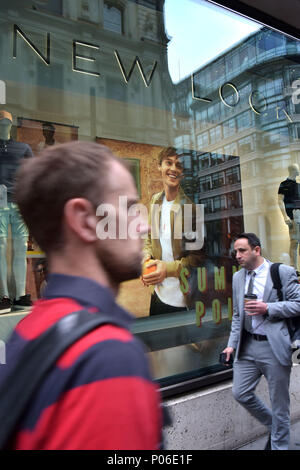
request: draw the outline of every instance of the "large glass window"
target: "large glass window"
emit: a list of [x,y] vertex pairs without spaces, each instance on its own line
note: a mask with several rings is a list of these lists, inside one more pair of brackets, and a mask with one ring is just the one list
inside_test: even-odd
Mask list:
[[[176,383],[225,373],[217,358],[227,342],[232,314],[232,275],[238,267],[231,254],[234,237],[244,230],[257,233],[265,243],[264,255],[273,260],[288,262],[300,271],[298,250],[292,250],[288,226],[284,221],[285,200],[281,190],[289,177],[299,189],[299,176],[292,176],[291,169],[300,166],[300,145],[299,42],[278,32],[225,10],[205,0],[73,0],[44,0],[28,2],[11,0],[0,5],[0,108],[13,117],[10,125],[0,135],[0,197],[0,219],[7,210],[13,210],[12,189],[15,170],[2,142],[11,140],[21,145],[25,157],[38,158],[40,150],[50,145],[80,139],[106,145],[119,157],[128,161],[139,192],[140,200],[151,216],[153,195],[162,206],[169,182],[162,168],[170,156],[178,161],[172,180],[176,190],[173,195],[182,212],[188,207],[199,210],[199,218],[191,217],[191,226],[185,227],[176,214],[158,219],[159,238],[145,240],[144,252],[155,260],[163,261],[171,273],[162,284],[145,287],[139,278],[121,284],[117,301],[136,316],[134,331],[146,344],[156,379],[162,387],[171,389]],[[24,250],[14,250],[15,226],[0,234],[7,239],[6,255],[0,258],[0,308],[3,296],[35,300],[41,297],[47,281],[48,266],[45,256],[29,232]],[[0,315],[0,340],[27,311],[26,304],[10,307],[15,316]],[[163,255],[162,229],[167,226],[172,239],[170,257]],[[19,279],[24,279],[22,286],[16,284],[13,256],[16,251],[21,257]],[[153,313],[153,300],[159,298],[159,308]],[[174,239],[175,226],[181,237]]]

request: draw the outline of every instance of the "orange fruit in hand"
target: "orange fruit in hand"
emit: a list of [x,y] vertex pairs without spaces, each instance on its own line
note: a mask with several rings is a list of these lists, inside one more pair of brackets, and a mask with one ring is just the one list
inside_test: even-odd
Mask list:
[[156,269],[156,265],[148,266],[149,262],[149,261],[145,263],[144,266],[143,274],[146,275],[151,273],[155,271]]

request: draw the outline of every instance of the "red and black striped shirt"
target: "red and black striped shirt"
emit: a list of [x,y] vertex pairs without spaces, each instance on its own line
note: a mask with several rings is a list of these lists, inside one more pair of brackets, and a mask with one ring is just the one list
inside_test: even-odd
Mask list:
[[62,317],[74,311],[86,308],[94,315],[108,314],[117,319],[120,326],[104,325],[87,334],[73,345],[61,356],[36,392],[17,429],[13,441],[13,449],[95,449],[110,450],[127,449],[158,449],[161,442],[161,413],[159,393],[151,378],[147,359],[142,343],[128,331],[133,317],[116,303],[110,290],[87,278],[54,274],[50,274],[43,298],[35,303],[33,310],[16,327],[7,345],[6,352],[6,365],[0,366],[0,384],[17,360],[27,342],[36,338]]

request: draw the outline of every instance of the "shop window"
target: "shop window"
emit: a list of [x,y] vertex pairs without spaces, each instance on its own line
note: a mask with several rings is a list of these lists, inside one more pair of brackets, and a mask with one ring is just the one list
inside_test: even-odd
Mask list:
[[[6,86],[6,105],[2,107],[13,114],[13,139],[30,146],[36,159],[40,149],[50,145],[78,139],[105,145],[129,164],[141,202],[148,210],[153,196],[162,192],[166,183],[158,166],[159,152],[166,147],[175,147],[183,162],[183,174],[171,178],[184,200],[205,205],[205,220],[200,223],[206,240],[191,268],[192,286],[196,286],[192,303],[187,310],[150,316],[151,291],[143,286],[139,278],[131,280],[120,287],[119,303],[138,317],[132,329],[145,342],[153,363],[154,375],[160,386],[174,389],[179,381],[189,384],[192,379],[206,380],[208,375],[224,375],[224,368],[218,362],[219,353],[227,344],[231,318],[232,276],[236,264],[229,254],[234,234],[247,230],[264,234],[273,260],[281,260],[281,250],[289,253],[289,236],[276,204],[279,184],[288,177],[288,166],[293,162],[300,164],[299,144],[300,125],[295,116],[300,114],[300,105],[292,102],[290,94],[293,81],[300,78],[297,55],[300,51],[299,42],[288,38],[288,55],[284,49],[285,36],[255,23],[245,28],[245,18],[240,23],[241,28],[227,27],[233,14],[227,11],[216,29],[213,18],[214,9],[220,15],[224,10],[212,4],[209,10],[212,14],[208,31],[193,27],[193,21],[203,20],[207,9],[203,2],[191,0],[178,1],[175,9],[172,0],[38,0],[29,2],[1,1],[0,56],[1,76],[0,87]],[[46,261],[44,255],[29,236],[28,243],[26,288],[34,301],[40,298],[46,279]],[[14,51],[10,46],[10,33],[15,23],[24,32],[14,36]],[[217,290],[214,275],[220,281],[219,267],[224,267],[226,282]],[[212,101],[203,101],[192,96],[191,73],[195,76],[195,95]],[[207,275],[207,287],[197,278],[197,268]],[[13,271],[11,251],[7,251],[9,277]],[[227,83],[222,92],[231,108],[220,99],[219,88]],[[72,67],[72,55],[77,54],[77,67]],[[178,41],[184,40],[189,43],[180,49]],[[219,311],[214,310],[214,299],[221,306]],[[189,255],[174,253],[176,260]],[[254,192],[262,196],[255,205]],[[186,305],[179,294],[180,309]],[[208,55],[200,59],[199,48]],[[116,50],[123,64],[123,70],[116,56]],[[149,73],[157,61],[152,77]],[[72,49],[74,39],[79,47]],[[211,49],[201,47],[209,42]],[[47,45],[47,32],[52,36]],[[43,60],[49,52],[50,61]],[[216,47],[219,31],[221,39]],[[0,164],[0,178],[4,177]],[[239,18],[234,15],[235,26]],[[11,238],[7,246],[12,247]]]

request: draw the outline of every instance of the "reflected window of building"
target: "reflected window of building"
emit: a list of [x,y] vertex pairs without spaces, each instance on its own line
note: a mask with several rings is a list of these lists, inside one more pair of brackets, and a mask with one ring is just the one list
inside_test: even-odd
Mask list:
[[258,40],[258,47],[260,52],[263,53],[271,50],[274,49],[282,47],[284,44],[284,36],[274,31],[269,31],[266,33],[262,34],[260,38]]
[[253,151],[254,149],[254,145],[252,136],[249,136],[239,140],[238,143],[239,147],[239,151],[241,154],[245,154]]
[[225,122],[223,126],[223,132],[224,138],[232,136],[236,132],[236,128],[235,119],[233,118]]
[[221,126],[217,126],[211,129],[210,129],[209,133],[210,139],[211,144],[213,144],[221,140],[222,138]]
[[200,203],[204,205],[204,212],[207,214],[209,214],[213,212],[212,200],[211,198],[207,198],[205,199],[201,199]]
[[207,168],[210,166],[210,153],[205,153],[198,156],[199,160],[199,170]]
[[234,142],[224,146],[224,153],[225,153],[224,157],[225,161],[231,160],[237,157],[238,153],[238,146],[236,142]]
[[213,198],[213,212],[216,212],[221,210],[225,210],[226,208],[226,199],[225,195],[220,195],[222,196],[217,196]]
[[209,136],[208,132],[204,132],[204,133],[198,135],[197,138],[197,144],[199,149],[200,149],[208,145],[209,143]]
[[237,119],[237,126],[239,131],[252,127],[253,123],[253,112],[251,112],[250,110],[240,114]]
[[200,130],[203,126],[204,127],[208,120],[207,113],[207,109],[204,110],[196,112],[196,116],[197,126],[199,126]]
[[[300,66],[296,66],[295,68],[294,66],[290,72],[290,81],[291,83],[295,81],[300,79]],[[295,45],[295,43],[293,40],[293,45]]]
[[63,4],[62,0],[43,0],[39,1],[34,2],[37,8],[38,9],[46,12],[53,13],[58,15],[62,15],[63,13]]
[[221,80],[225,73],[225,60],[226,59],[222,58],[214,64],[211,71],[211,77],[214,83],[217,82],[218,82]]
[[228,209],[236,209],[242,207],[241,192],[242,191],[236,191],[227,194],[227,205]]
[[217,172],[212,175],[212,186],[214,189],[217,188],[222,187],[224,184],[224,172]]
[[289,131],[287,127],[283,127],[271,130],[268,133],[264,134],[263,141],[265,146],[284,146],[288,144],[289,142]]
[[235,166],[235,167],[227,169],[225,172],[225,176],[226,184],[234,184],[239,182],[240,180],[240,171],[238,166]]
[[192,168],[192,156],[190,155],[184,155],[183,159],[184,167],[185,170],[191,170]]
[[200,191],[203,192],[210,190],[212,188],[211,181],[211,176],[204,176],[199,179],[199,183]]
[[212,152],[211,155],[211,166],[214,166],[220,164],[224,162],[224,155],[220,152],[221,153],[216,152]]
[[123,11],[121,7],[115,6],[113,2],[107,1],[105,1],[103,5],[103,28],[110,31],[120,34],[124,33],[123,32]]

